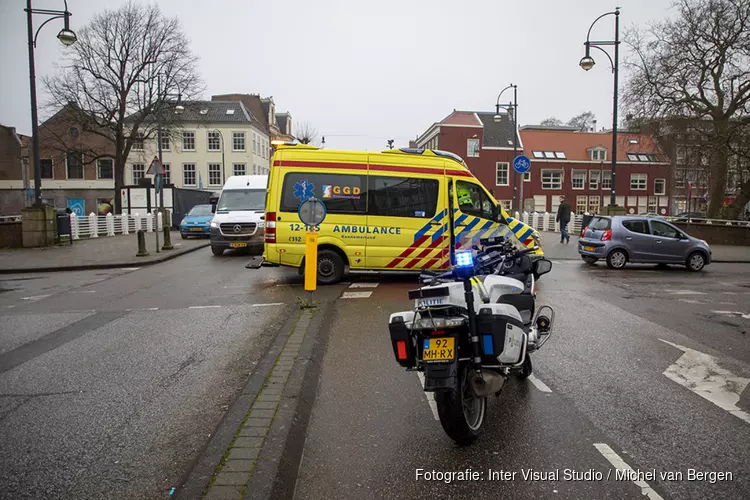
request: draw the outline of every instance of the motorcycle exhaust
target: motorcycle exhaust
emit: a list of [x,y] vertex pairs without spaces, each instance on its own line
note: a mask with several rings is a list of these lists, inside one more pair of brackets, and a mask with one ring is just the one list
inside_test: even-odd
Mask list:
[[474,393],[477,397],[487,397],[496,393],[501,390],[506,380],[506,377],[497,373],[484,369],[481,376],[475,374],[471,381],[471,386]]

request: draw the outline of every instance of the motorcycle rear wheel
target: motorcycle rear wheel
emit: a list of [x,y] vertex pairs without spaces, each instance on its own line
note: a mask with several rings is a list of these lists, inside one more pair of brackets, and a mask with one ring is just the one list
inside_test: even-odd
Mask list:
[[486,415],[487,405],[487,397],[481,398],[475,396],[470,388],[467,375],[470,368],[467,364],[460,372],[456,390],[445,390],[436,392],[435,396],[439,418],[442,426],[447,435],[457,443],[461,445],[469,445],[478,437]]

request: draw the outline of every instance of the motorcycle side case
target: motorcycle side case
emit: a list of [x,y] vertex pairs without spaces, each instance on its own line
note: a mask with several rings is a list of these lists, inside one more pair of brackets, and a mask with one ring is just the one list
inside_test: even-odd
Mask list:
[[[415,336],[411,334],[407,327],[414,319],[415,313],[410,311],[391,314],[389,321],[389,331],[395,359],[403,368],[412,368],[416,366],[417,361],[415,340]],[[406,359],[399,359],[398,348],[398,341],[404,341],[406,348]]]
[[488,365],[504,365],[508,366],[515,365],[521,362],[527,340],[523,320],[515,308],[507,304],[486,304],[481,307],[477,316],[477,330],[482,349],[482,363]]

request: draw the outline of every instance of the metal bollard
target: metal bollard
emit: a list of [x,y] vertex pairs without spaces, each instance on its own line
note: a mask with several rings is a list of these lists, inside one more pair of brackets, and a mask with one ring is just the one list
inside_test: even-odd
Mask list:
[[149,253],[146,249],[145,234],[145,230],[138,230],[137,232],[138,252],[136,256],[140,257],[149,255]]
[[161,216],[162,215],[164,243],[162,249],[163,250],[171,250],[174,248],[171,242],[171,223],[169,222],[171,218],[168,210],[162,210]]

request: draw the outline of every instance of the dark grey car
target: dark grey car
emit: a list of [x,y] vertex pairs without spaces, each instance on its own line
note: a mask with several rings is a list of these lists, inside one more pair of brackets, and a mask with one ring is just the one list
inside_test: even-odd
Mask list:
[[622,269],[628,262],[684,265],[691,271],[698,271],[711,262],[711,249],[705,241],[692,237],[666,221],[642,216],[598,216],[593,218],[587,227],[583,230],[581,238],[578,243],[578,252],[586,262],[592,264],[603,258],[611,269]]

